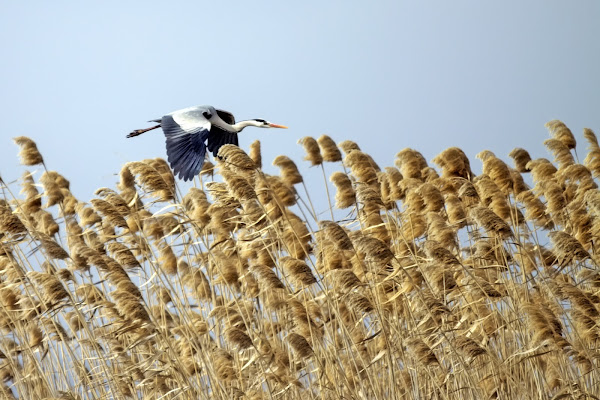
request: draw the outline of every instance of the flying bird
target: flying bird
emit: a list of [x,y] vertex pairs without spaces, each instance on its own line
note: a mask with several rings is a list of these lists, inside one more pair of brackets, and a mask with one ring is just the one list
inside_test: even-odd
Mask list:
[[248,126],[264,128],[287,128],[286,126],[275,124],[262,119],[254,119],[244,120],[236,123],[233,115],[229,112],[216,109],[211,106],[204,105],[191,107],[175,111],[165,115],[161,118],[149,121],[159,123],[149,128],[135,130],[128,134],[128,138],[137,136],[149,131],[159,128],[163,130],[166,140],[167,157],[174,174],[185,181],[191,180],[199,174],[204,162],[207,148],[216,157],[220,147],[226,144],[238,145],[238,133]]

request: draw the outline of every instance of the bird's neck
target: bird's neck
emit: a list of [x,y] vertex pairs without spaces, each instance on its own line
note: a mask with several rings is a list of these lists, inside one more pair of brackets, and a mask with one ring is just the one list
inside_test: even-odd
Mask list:
[[257,121],[253,120],[242,120],[244,121],[240,121],[233,125],[231,126],[238,132],[239,132],[244,129],[244,128],[249,126],[253,126],[258,127],[263,125]]

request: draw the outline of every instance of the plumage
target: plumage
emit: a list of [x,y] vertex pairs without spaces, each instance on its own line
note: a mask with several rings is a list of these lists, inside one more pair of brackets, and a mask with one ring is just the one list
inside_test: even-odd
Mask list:
[[248,126],[252,126],[264,128],[288,128],[260,119],[245,120],[236,123],[233,115],[227,111],[215,109],[211,106],[195,106],[165,114],[162,118],[149,121],[160,124],[150,128],[134,130],[126,137],[134,137],[151,130],[161,127],[166,138],[167,159],[175,175],[185,181],[192,180],[201,171],[206,155],[207,148],[216,157],[221,146],[228,144],[238,145],[238,133]]
[[222,110],[216,110],[217,114],[222,120],[228,124],[233,125],[235,124],[235,120],[234,116],[230,113],[226,111]]
[[222,145],[227,144],[231,144],[238,145],[238,136],[236,132],[228,132],[214,125],[208,135],[208,141],[207,146],[209,151],[216,157],[219,149]]

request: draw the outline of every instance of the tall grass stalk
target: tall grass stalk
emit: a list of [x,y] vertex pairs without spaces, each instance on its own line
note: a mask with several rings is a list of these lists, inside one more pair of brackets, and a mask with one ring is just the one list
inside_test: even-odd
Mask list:
[[468,157],[458,148],[449,148],[433,159],[434,169],[416,149],[401,149],[392,165],[383,169],[353,141],[334,142],[329,136],[301,138],[310,166],[320,166],[325,183],[306,182],[295,162],[283,154],[274,160],[280,175],[263,172],[259,142],[252,143],[250,156],[235,146],[223,146],[216,167],[208,163],[196,186],[184,192],[162,158],[126,163],[115,188],[102,188],[87,202],[74,198],[68,180],[46,164],[33,139],[17,137],[22,165],[43,167],[11,183],[1,179],[0,218],[0,398],[39,399],[157,398],[164,399],[360,399],[596,398],[599,391],[600,283],[596,238],[600,238],[600,193],[596,182],[600,169],[600,148],[593,132],[586,128],[583,136],[590,146],[582,164],[577,156],[575,135],[561,121],[552,121],[547,124],[551,138],[543,142],[555,160],[531,159],[526,149],[513,149],[511,165],[490,151],[481,151],[482,174],[473,174]]

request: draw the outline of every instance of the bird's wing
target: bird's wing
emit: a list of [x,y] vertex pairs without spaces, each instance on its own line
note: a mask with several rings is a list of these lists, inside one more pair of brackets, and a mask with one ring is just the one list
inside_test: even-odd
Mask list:
[[238,140],[238,136],[237,132],[230,132],[223,129],[215,125],[213,125],[208,135],[208,150],[212,152],[216,158],[219,148],[225,144],[230,144],[239,145]]
[[211,127],[210,122],[203,116],[202,111],[188,110],[180,113],[176,113],[164,116],[161,121],[161,126],[166,137],[166,144],[168,160],[175,174],[185,181],[192,180],[200,171],[205,160],[206,148],[205,142],[209,135]]
[[207,118],[211,117],[214,111],[215,110],[205,106],[196,106],[177,111],[166,115],[172,117],[175,123],[182,129],[187,132],[191,133],[195,132],[199,129],[203,129],[210,130],[211,124]]
[[233,115],[230,112],[222,110],[217,109],[216,111],[218,115],[222,120],[228,124],[233,125],[235,124],[235,119]]

